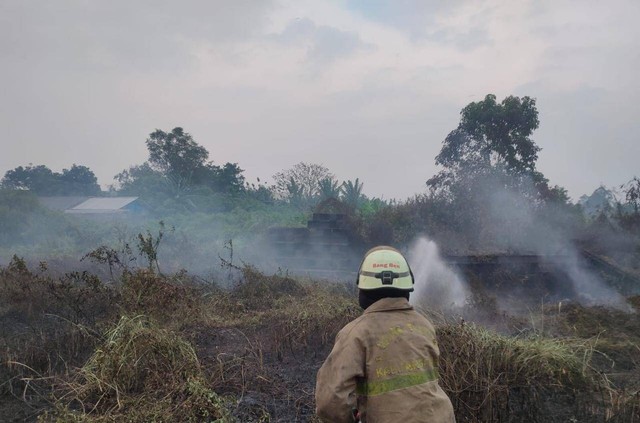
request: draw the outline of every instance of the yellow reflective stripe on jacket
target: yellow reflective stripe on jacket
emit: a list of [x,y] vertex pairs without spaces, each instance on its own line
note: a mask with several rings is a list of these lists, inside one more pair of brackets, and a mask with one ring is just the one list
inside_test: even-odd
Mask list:
[[393,391],[419,385],[429,382],[434,381],[438,379],[438,371],[434,367],[420,372],[396,376],[388,379],[371,381],[364,381],[358,382],[356,391],[358,395],[371,396],[379,395]]

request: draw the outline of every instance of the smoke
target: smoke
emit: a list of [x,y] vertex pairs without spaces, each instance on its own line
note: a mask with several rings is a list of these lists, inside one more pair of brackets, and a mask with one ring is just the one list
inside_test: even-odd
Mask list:
[[493,239],[504,251],[522,253],[534,253],[540,256],[543,262],[555,272],[559,283],[568,284],[574,293],[573,299],[585,305],[603,305],[623,309],[628,309],[624,297],[592,271],[575,243],[579,229],[574,226],[577,217],[571,214],[567,208],[551,204],[542,208],[519,192],[488,184],[482,191],[489,203],[489,224]]
[[564,272],[570,281],[576,296],[576,300],[581,303],[587,305],[602,305],[623,310],[630,310],[625,298],[618,292],[603,281],[595,274],[589,270],[587,265],[576,249],[572,247],[567,247],[560,270]]
[[408,253],[408,259],[415,277],[415,290],[412,296],[412,302],[442,309],[463,306],[469,294],[469,290],[463,278],[447,266],[440,255],[438,246],[435,242],[425,237],[420,237],[411,246]]

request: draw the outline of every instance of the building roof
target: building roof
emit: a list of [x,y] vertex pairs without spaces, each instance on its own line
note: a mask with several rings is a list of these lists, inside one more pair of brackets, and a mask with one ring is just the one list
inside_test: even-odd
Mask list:
[[65,210],[66,213],[81,214],[113,213],[125,212],[124,208],[136,201],[139,197],[92,197],[69,209]]
[[49,209],[63,211],[70,209],[86,201],[92,197],[84,196],[52,196],[48,197],[38,197],[39,202],[45,207]]

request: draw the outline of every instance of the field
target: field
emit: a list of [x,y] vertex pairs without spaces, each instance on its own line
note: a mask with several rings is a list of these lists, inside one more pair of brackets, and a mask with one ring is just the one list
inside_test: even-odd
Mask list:
[[[264,274],[249,265],[239,267],[228,265],[216,280],[207,280],[182,272],[164,275],[148,268],[118,269],[111,273],[95,263],[95,274],[87,271],[62,274],[48,269],[46,263],[33,264],[16,257],[0,271],[0,421],[80,422],[153,421],[285,422],[314,421],[314,375],[330,350],[335,334],[344,324],[360,314],[353,288],[343,284]],[[639,370],[640,321],[636,313],[570,304],[543,304],[512,315],[496,309],[495,299],[484,292],[455,314],[444,315],[422,310],[436,323],[441,351],[440,382],[451,398],[459,421],[581,421],[631,422],[640,419]],[[635,308],[640,306],[639,297],[628,299]]]

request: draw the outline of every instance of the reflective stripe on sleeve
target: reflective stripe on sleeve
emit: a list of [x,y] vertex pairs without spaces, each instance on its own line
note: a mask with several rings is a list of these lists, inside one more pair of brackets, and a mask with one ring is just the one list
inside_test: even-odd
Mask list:
[[429,369],[414,373],[396,376],[384,380],[366,381],[358,382],[356,392],[358,395],[369,396],[374,396],[384,394],[393,391],[419,385],[429,382],[434,381],[438,379],[438,371],[434,368]]

